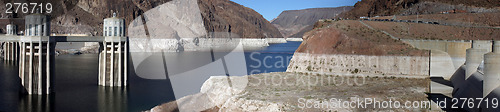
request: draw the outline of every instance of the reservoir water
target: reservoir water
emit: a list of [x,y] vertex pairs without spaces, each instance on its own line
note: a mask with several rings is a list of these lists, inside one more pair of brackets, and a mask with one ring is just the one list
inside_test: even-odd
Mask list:
[[[129,111],[134,112],[148,110],[157,105],[174,100],[183,96],[175,96],[173,87],[171,86],[172,82],[169,80],[162,80],[146,79],[139,76],[132,70],[129,76],[129,83],[127,88],[119,88],[101,87],[97,85],[98,77],[98,54],[84,54],[82,55],[61,55],[56,57],[56,67],[54,93],[49,95],[23,95],[18,92],[22,88],[18,74],[18,67],[14,63],[5,61],[0,61],[0,112],[11,112],[24,111],[28,112],[39,111],[76,112],[103,111],[109,112],[112,111]],[[301,42],[289,42],[282,44],[273,44],[263,49],[255,51],[244,51],[244,57],[247,73],[252,74],[274,72],[284,72],[295,50],[297,49]],[[166,53],[166,60],[188,60],[197,56],[198,52],[185,52],[181,54],[177,53]],[[190,88],[195,90],[200,88]],[[169,65],[174,67],[177,65]]]

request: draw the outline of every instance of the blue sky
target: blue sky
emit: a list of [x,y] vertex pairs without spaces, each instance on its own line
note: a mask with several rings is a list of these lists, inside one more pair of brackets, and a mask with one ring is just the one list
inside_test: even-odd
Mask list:
[[277,17],[282,11],[289,10],[295,10],[311,8],[330,7],[349,6],[353,6],[356,2],[361,0],[230,0],[232,1],[242,5],[253,9],[263,15],[265,19],[270,20],[271,20]]

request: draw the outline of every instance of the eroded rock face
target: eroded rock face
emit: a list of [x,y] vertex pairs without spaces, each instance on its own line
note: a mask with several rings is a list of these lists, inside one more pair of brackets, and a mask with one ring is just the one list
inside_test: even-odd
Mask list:
[[320,21],[316,23],[314,29],[304,34],[303,38],[304,40],[296,51],[301,53],[322,54],[345,54],[368,55],[395,55],[418,56],[428,56],[428,51],[415,49],[411,46],[398,40],[392,38],[384,33],[370,28],[366,26],[361,22],[356,20],[342,20],[340,21]]
[[353,19],[365,16],[366,17],[382,16],[387,15],[391,15],[406,14],[404,15],[413,14],[432,14],[455,9],[460,10],[465,10],[469,12],[488,12],[497,11],[500,5],[500,1],[490,0],[364,0],[357,2],[354,6],[355,8],[339,16],[346,18],[351,18]]
[[[143,15],[148,11],[173,0],[69,0],[52,0],[45,3],[52,3],[54,11],[48,15],[52,17],[51,25],[53,26],[52,33],[58,33],[87,34],[99,36],[102,35],[102,23],[104,18],[112,17],[112,11],[117,13],[118,17],[124,18],[127,26],[135,19]],[[198,14],[203,18],[205,32],[229,32],[237,34],[243,38],[249,38],[282,37],[278,30],[274,27],[258,13],[251,9],[228,0],[196,0],[198,8],[202,11]],[[23,18],[26,14],[6,14],[3,10],[0,14],[1,18]],[[14,0],[5,0],[0,2],[0,9],[5,9],[5,5],[1,4],[17,2]],[[35,0],[25,0],[26,3],[39,3]],[[174,11],[174,13],[182,14],[181,11]],[[190,18],[179,18],[182,19],[192,19]],[[25,29],[19,29],[20,32]]]
[[228,0],[198,0],[198,2],[206,29],[209,32],[229,32],[233,33],[238,34],[243,38],[281,38],[283,37],[277,29],[266,20],[260,14],[253,10]]
[[413,4],[418,3],[418,0],[364,0],[360,1],[355,4],[353,9],[345,13],[340,15],[341,16],[345,18],[353,18],[353,19],[365,16],[366,17],[371,17],[379,15],[390,15],[395,14],[401,10],[405,8],[409,7]]
[[[52,27],[52,32],[55,33],[68,34],[66,33],[79,34],[89,34],[98,36],[102,35],[102,23],[104,18],[112,17],[112,11],[117,12],[118,16],[124,18],[127,24],[128,24],[139,15],[152,8],[172,0],[51,0],[42,2],[44,4],[51,3],[53,7],[53,11],[48,14],[52,19],[51,23]],[[16,18],[23,18],[26,14],[21,13],[15,14],[3,14],[5,12],[2,12],[2,17],[5,18],[11,17]],[[23,0],[23,3],[41,3],[37,0]],[[20,2],[15,0],[4,0],[3,3],[7,3]],[[0,5],[0,9],[5,7],[5,5]],[[20,29],[17,31],[21,31],[25,29]]]
[[278,28],[282,35],[286,38],[301,38],[304,33],[313,29],[313,27],[314,23],[321,19],[326,19],[333,18],[342,12],[351,10],[354,7],[350,6],[344,6],[346,7],[326,8],[316,8],[300,10],[290,10],[282,12],[278,17],[272,20],[271,24]]
[[179,46],[183,46],[183,44],[188,42],[187,38],[194,38],[203,36],[207,35],[205,29],[196,0],[173,0],[173,1],[165,3],[155,8],[151,9],[138,17],[131,22],[128,27],[128,35],[130,40],[131,52],[139,52],[152,51],[159,52],[168,48],[173,48]]

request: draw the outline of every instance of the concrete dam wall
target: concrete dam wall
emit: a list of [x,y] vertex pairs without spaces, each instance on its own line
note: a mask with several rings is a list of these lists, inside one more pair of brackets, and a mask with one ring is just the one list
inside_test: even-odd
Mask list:
[[454,57],[458,57],[465,58],[466,52],[465,50],[471,47],[471,42],[468,40],[461,40],[457,41],[449,40],[415,40],[403,39],[400,41],[402,41],[413,46],[414,47],[419,49],[432,50],[437,50],[448,53],[449,56]]
[[[453,75],[449,80],[452,84],[452,94],[453,98],[481,98],[493,100],[498,100],[500,93],[500,69],[497,68],[500,66],[500,41],[473,41],[471,45],[473,46],[465,51],[467,52],[466,59],[466,63],[459,68]],[[468,111],[497,112],[500,111],[500,108],[493,107],[493,109],[491,105],[479,105],[485,102],[466,102],[477,106],[472,107],[468,106],[462,108]]]
[[347,75],[371,75],[375,76],[418,77],[429,77],[429,57],[415,56],[380,56],[358,55],[348,55],[336,54],[332,55],[320,54],[295,53],[287,69],[287,72],[296,72],[318,74],[324,74]]
[[430,67],[430,77],[442,77],[446,79],[450,79],[453,73],[462,66],[465,62],[466,53],[466,49],[471,48],[471,42],[468,40],[461,40],[457,41],[449,40],[418,40],[402,39],[402,41],[413,46],[415,48],[427,50],[431,50]]

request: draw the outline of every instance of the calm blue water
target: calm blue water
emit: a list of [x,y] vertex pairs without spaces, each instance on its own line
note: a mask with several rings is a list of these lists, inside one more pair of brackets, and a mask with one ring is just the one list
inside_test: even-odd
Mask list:
[[245,57],[247,65],[247,70],[249,74],[267,73],[272,72],[282,72],[286,71],[286,69],[295,51],[299,46],[302,42],[287,42],[289,43],[281,44],[273,44],[266,48],[258,51],[251,51],[245,52]]
[[[98,54],[86,54],[84,55],[63,55],[56,57],[55,93],[47,96],[31,95],[20,95],[18,92],[21,87],[18,75],[18,66],[10,62],[0,61],[0,112],[33,111],[81,112],[98,111],[130,111],[134,112],[139,111],[148,110],[157,105],[167,102],[175,100],[172,89],[170,80],[151,80],[138,77],[133,69],[129,75],[129,86],[125,88],[117,88],[101,87],[97,85],[98,63]],[[302,42],[289,42],[284,44],[271,44],[270,46],[258,51],[244,51],[247,68],[247,72],[251,74],[273,72],[284,72],[294,52]],[[175,60],[175,58],[186,58],[177,55],[169,58]]]

